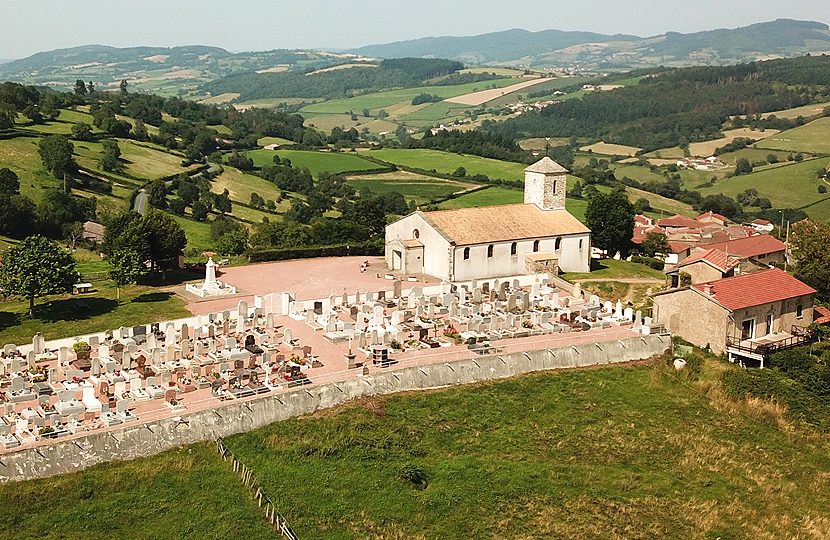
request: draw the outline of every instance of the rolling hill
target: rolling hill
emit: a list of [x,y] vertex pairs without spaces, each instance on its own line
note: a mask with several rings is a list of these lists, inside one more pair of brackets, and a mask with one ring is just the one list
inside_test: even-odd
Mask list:
[[467,62],[540,67],[567,67],[577,64],[588,69],[619,69],[660,66],[717,65],[830,51],[830,28],[826,23],[780,19],[733,29],[721,29],[685,34],[671,32],[651,37],[594,34],[586,32],[566,32],[555,30],[532,32],[517,29],[466,37],[431,37],[385,44],[365,46],[351,51],[358,54],[382,57],[417,56],[438,56]]

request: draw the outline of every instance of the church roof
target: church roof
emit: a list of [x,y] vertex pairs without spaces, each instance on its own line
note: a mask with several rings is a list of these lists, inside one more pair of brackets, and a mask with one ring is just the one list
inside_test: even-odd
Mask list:
[[550,237],[591,232],[588,228],[565,210],[542,210],[533,204],[514,204],[509,205],[428,212],[419,212],[421,216],[446,238],[457,245],[468,245]]
[[524,171],[529,172],[545,174],[563,174],[568,172],[568,170],[554,161],[549,157],[546,156],[537,162],[527,167]]

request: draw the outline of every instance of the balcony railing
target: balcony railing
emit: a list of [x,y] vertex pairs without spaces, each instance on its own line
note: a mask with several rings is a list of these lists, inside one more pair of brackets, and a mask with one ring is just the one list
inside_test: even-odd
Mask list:
[[815,332],[806,327],[802,327],[793,325],[790,335],[774,341],[763,341],[743,340],[739,337],[727,337],[727,348],[737,351],[749,353],[767,358],[775,353],[801,346],[811,343],[815,338]]

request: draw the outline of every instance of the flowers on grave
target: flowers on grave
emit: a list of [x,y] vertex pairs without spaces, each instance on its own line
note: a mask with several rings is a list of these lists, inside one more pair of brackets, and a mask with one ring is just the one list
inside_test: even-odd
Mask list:
[[42,382],[46,381],[47,375],[45,367],[41,366],[37,366],[29,372],[32,382]]
[[525,320],[521,322],[522,326],[522,327],[527,329],[531,329],[533,328],[533,324],[532,321],[528,320]]
[[396,350],[400,350],[404,347],[403,346],[400,342],[394,339],[390,341],[390,347]]
[[41,426],[38,431],[39,435],[42,436],[47,435],[54,432],[55,431],[53,427],[49,426]]
[[87,342],[83,341],[79,341],[73,344],[73,349],[76,354],[87,352],[91,351],[91,346]]

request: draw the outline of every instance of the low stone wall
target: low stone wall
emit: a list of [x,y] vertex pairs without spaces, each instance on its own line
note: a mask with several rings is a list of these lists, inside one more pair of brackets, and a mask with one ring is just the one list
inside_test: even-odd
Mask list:
[[530,372],[618,363],[647,358],[664,353],[670,346],[669,336],[651,335],[561,348],[483,357],[388,371],[374,371],[371,375],[331,384],[298,389],[246,402],[232,402],[210,409],[145,424],[137,424],[111,431],[90,434],[82,438],[60,441],[50,445],[26,449],[0,457],[0,482],[27,480],[76,471],[104,462],[150,456],[178,446],[254,430],[269,424],[334,406],[359,398],[411,390],[428,389],[506,378]]

